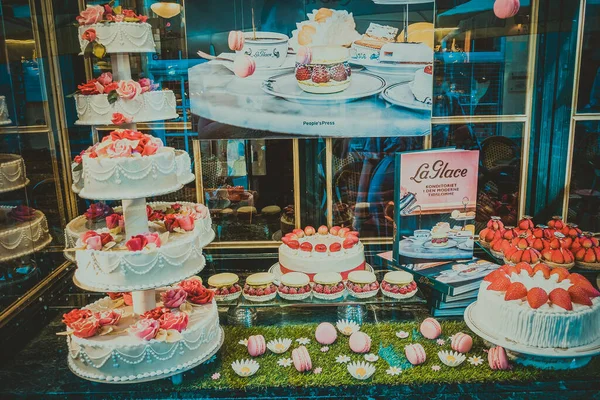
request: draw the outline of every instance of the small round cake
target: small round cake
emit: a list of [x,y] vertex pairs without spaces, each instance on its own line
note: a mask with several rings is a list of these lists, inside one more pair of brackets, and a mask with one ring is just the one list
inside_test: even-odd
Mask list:
[[281,282],[278,289],[280,297],[287,300],[302,300],[308,298],[311,293],[310,279],[306,274],[299,272],[290,272],[282,276],[280,280]]
[[219,273],[208,278],[208,285],[215,293],[215,299],[218,301],[229,301],[237,299],[242,294],[242,289],[238,283],[239,277],[233,273]]
[[375,274],[369,271],[353,271],[348,274],[348,279],[346,283],[346,287],[351,295],[357,298],[367,298],[374,297],[379,292],[379,286]]
[[600,337],[600,294],[584,276],[575,273],[571,274],[563,268],[551,269],[542,263],[533,268],[524,262],[513,266],[505,265],[486,276],[481,284],[473,314],[484,331],[489,332],[514,342],[540,348],[561,348],[566,349],[585,345],[597,341]]
[[255,302],[263,302],[273,300],[277,294],[277,288],[273,283],[276,277],[272,274],[267,272],[262,272],[253,274],[247,277],[243,290],[243,295],[245,299]]
[[29,181],[26,177],[26,172],[24,160],[21,156],[13,154],[0,154],[0,193],[3,193],[21,188],[27,185]]
[[322,94],[327,94],[339,92],[348,88],[351,81],[351,70],[348,63],[349,57],[349,50],[341,46],[316,46],[311,47],[310,60],[304,60],[296,65],[295,72],[296,79],[301,89],[309,93]]
[[358,233],[347,228],[342,228],[335,226],[330,229],[324,226],[320,227],[316,233],[314,228],[309,226],[304,229],[295,230],[282,238],[283,243],[279,248],[279,264],[282,273],[295,272],[303,272],[312,279],[317,272],[334,272],[342,274],[343,279],[347,279],[348,274],[352,271],[364,270],[366,266],[364,254],[364,247],[358,238]]
[[0,262],[4,262],[15,259],[40,250],[48,245],[53,240],[49,232],[48,223],[44,214],[40,211],[26,206],[21,205],[16,207],[4,206],[0,206]]
[[417,286],[412,274],[405,271],[391,271],[386,273],[381,284],[382,293],[386,296],[396,299],[404,299],[412,297],[417,293]]
[[414,80],[410,84],[410,88],[416,100],[420,102],[428,105],[432,104],[433,90],[433,72],[432,67],[433,66],[429,65],[424,68],[416,71],[414,76]]
[[341,274],[334,272],[322,272],[316,274],[313,279],[314,283],[313,292],[314,297],[324,300],[335,300],[343,297],[346,293],[345,285],[343,283]]

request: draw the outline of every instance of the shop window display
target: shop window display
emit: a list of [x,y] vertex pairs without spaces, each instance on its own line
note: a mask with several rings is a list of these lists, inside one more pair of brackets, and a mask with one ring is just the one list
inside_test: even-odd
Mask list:
[[[295,397],[428,396],[453,387],[457,394],[481,390],[519,397],[570,387],[573,395],[589,396],[598,377],[597,341],[600,320],[596,270],[599,247],[594,232],[594,176],[587,174],[594,158],[594,107],[583,106],[586,89],[567,94],[576,99],[572,129],[555,123],[556,140],[571,138],[572,155],[546,141],[536,124],[561,97],[543,98],[541,88],[551,55],[541,44],[552,42],[556,30],[566,53],[593,38],[593,2],[563,7],[563,16],[551,11],[549,0],[226,0],[224,2],[35,0],[32,3],[1,2],[5,77],[0,83],[0,333],[14,348],[1,368],[0,394],[43,397],[50,392],[65,396],[163,397]],[[400,241],[428,254],[414,260],[438,260],[474,247],[473,258],[405,264],[391,251]],[[587,51],[565,67],[563,79],[592,90]],[[451,200],[453,173],[477,183],[476,199]],[[424,188],[399,183],[397,159],[439,161],[406,165]],[[33,238],[17,256],[2,230],[22,229]],[[421,223],[440,213],[442,219],[431,227]],[[545,190],[542,176],[558,183]],[[457,153],[474,160],[467,169]],[[403,215],[417,220],[403,227]],[[9,180],[15,190],[1,190]]]

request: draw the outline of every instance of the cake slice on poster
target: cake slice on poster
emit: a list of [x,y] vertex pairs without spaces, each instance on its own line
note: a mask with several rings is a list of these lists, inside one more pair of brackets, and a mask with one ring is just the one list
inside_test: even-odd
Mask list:
[[396,158],[395,207],[394,214],[396,229],[394,244],[394,259],[401,264],[412,264],[471,259],[473,255],[474,234],[473,223],[475,217],[479,155],[478,151],[450,149],[435,149],[437,150],[397,153]]

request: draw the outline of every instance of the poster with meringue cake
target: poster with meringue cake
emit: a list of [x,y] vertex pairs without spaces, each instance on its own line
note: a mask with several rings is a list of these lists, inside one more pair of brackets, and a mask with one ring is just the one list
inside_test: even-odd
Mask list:
[[396,155],[395,174],[395,207],[394,214],[396,229],[394,244],[394,258],[400,264],[414,264],[438,261],[469,260],[473,258],[474,234],[475,228],[473,224],[476,207],[479,155],[478,151],[452,149],[437,149],[435,150],[399,153]]

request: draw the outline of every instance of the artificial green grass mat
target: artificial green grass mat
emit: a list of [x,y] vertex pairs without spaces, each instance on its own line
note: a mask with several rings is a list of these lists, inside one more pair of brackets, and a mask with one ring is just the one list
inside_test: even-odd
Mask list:
[[[197,379],[184,379],[181,389],[232,389],[278,387],[313,387],[384,384],[391,385],[414,385],[432,383],[479,383],[552,381],[593,378],[600,381],[600,357],[596,357],[586,366],[577,370],[552,371],[522,366],[513,362],[513,369],[508,371],[492,371],[488,364],[483,340],[472,333],[464,322],[442,321],[444,345],[439,345],[436,340],[429,340],[418,334],[418,322],[363,324],[360,329],[372,338],[371,353],[378,355],[380,345],[386,347],[392,344],[397,354],[404,358],[404,345],[417,342],[422,344],[427,354],[427,361],[421,365],[403,369],[401,374],[394,376],[385,374],[390,365],[381,357],[373,364],[377,369],[372,377],[363,381],[354,378],[347,372],[347,364],[340,364],[335,361],[337,355],[347,355],[353,361],[365,361],[364,354],[354,354],[348,346],[349,338],[338,333],[337,341],[330,345],[328,352],[321,352],[322,345],[315,340],[314,335],[317,324],[249,328],[224,326],[225,340],[215,362],[195,368]],[[237,342],[255,334],[262,334],[267,342],[279,338],[290,338],[294,342],[285,354],[275,354],[267,350],[263,356],[253,358],[261,365],[256,374],[247,378],[238,377],[230,366],[233,361],[250,358],[245,347]],[[474,340],[473,349],[465,356],[480,356],[484,362],[478,366],[471,365],[467,360],[457,367],[448,367],[439,360],[437,353],[441,350],[451,350],[449,336],[461,331],[470,334]],[[313,371],[301,373],[296,371],[293,364],[289,367],[281,367],[276,362],[282,358],[291,358],[291,351],[300,345],[295,340],[302,337],[310,338],[310,343],[306,346],[312,359]],[[395,333],[402,330],[411,333],[407,339],[399,339]],[[438,372],[431,369],[434,365],[442,367]],[[319,375],[313,372],[318,367],[323,369]],[[220,373],[220,378],[212,379],[213,373]]]

